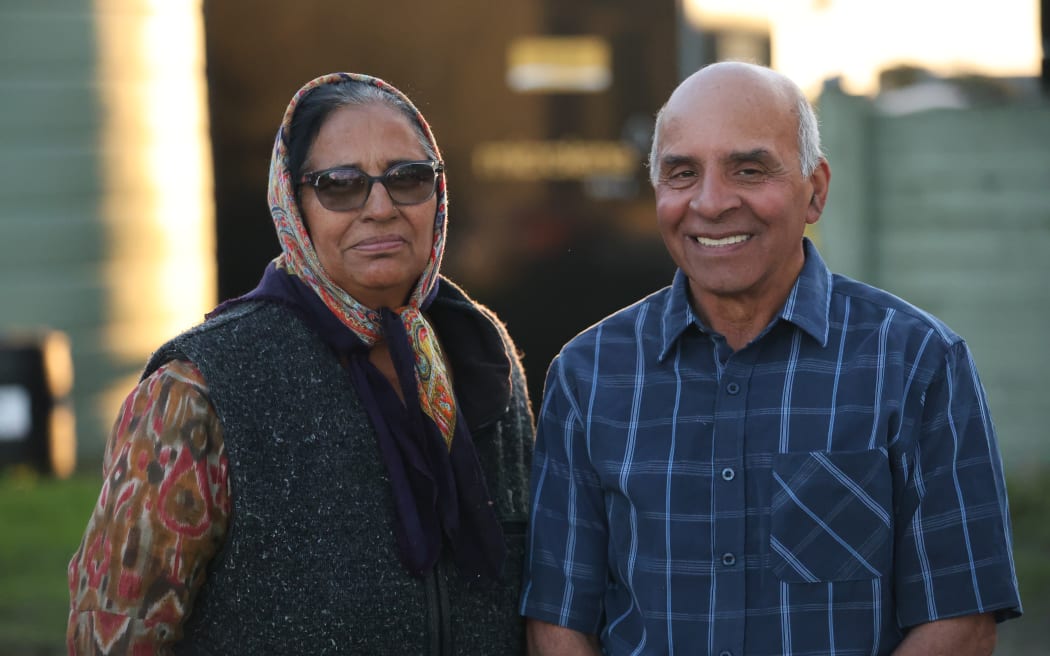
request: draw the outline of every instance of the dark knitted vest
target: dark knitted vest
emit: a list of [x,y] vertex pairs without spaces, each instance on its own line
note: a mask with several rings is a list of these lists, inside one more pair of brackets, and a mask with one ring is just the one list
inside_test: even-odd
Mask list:
[[[522,622],[517,615],[532,426],[521,370],[513,357],[511,399],[501,416],[474,431],[474,441],[507,538],[509,552],[503,584],[465,582],[445,558],[424,582],[409,576],[399,562],[391,522],[393,508],[386,472],[378,453],[374,431],[345,371],[325,344],[291,310],[271,303],[253,303],[236,307],[173,340],[155,353],[146,370],[146,376],[171,358],[190,360],[200,369],[222,426],[230,470],[232,513],[226,539],[193,606],[178,654],[513,654],[523,652]],[[456,298],[451,305],[471,310],[469,300]]]

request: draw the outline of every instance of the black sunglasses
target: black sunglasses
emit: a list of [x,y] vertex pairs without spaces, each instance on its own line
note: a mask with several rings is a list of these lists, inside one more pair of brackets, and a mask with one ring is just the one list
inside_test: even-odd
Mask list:
[[347,211],[359,209],[365,205],[374,183],[381,182],[393,203],[400,205],[418,204],[428,200],[434,195],[438,176],[445,168],[441,161],[412,161],[395,164],[378,176],[371,176],[356,167],[336,167],[303,174],[298,183],[313,186],[322,206],[331,211]]

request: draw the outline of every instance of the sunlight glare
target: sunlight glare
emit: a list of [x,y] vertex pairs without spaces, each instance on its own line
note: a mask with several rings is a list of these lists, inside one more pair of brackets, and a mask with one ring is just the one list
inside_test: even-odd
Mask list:
[[121,358],[139,362],[164,341],[197,322],[215,302],[214,213],[207,108],[201,1],[167,2],[160,0],[96,0],[100,55],[100,84],[103,88],[103,150],[106,154],[105,190],[102,213],[109,228],[109,281],[112,292],[107,347]]
[[683,15],[697,29],[753,29],[765,23],[769,26],[772,65],[797,81],[808,94],[817,95],[824,80],[840,76],[844,90],[856,94],[872,94],[877,91],[879,70],[904,64],[924,67],[939,75],[976,74],[994,76],[1038,76],[1042,57],[1039,28],[1039,0],[997,0],[993,3],[960,3],[955,0],[824,0],[683,0]]

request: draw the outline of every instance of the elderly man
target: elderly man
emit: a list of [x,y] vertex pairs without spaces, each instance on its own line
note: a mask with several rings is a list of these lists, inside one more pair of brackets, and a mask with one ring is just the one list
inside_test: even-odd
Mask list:
[[831,273],[803,232],[822,215],[830,181],[813,111],[796,85],[772,70],[738,62],[707,66],[680,84],[659,114],[651,159],[658,227],[678,270],[671,285],[587,329],[565,346],[548,371],[532,476],[532,513],[522,606],[533,654],[708,654],[721,656],[990,654],[995,644],[996,622],[1020,615],[1002,467],[985,397],[966,343],[939,320],[886,292]]

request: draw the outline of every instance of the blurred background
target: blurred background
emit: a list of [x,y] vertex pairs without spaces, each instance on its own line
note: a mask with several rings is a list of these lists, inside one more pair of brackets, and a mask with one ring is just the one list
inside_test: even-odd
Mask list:
[[62,654],[68,599],[64,574],[101,485],[101,459],[109,427],[153,347],[200,320],[216,302],[249,291],[278,249],[264,196],[274,133],[291,94],[309,78],[340,69],[384,77],[407,93],[431,121],[448,166],[451,208],[445,273],[502,316],[522,350],[536,406],[547,365],[564,341],[602,316],[669,283],[673,269],[656,232],[645,163],[655,113],[677,83],[704,63],[735,58],[774,66],[797,81],[817,106],[834,179],[827,210],[812,234],[832,268],[890,290],[943,318],[970,343],[987,390],[1007,470],[1025,618],[1001,626],[998,655],[1046,654],[1050,643],[1050,449],[1043,411],[1050,392],[1050,348],[1043,334],[1050,319],[1050,13],[1047,0],[960,3],[950,0],[549,0],[414,2],[338,0],[0,0],[0,654]]

